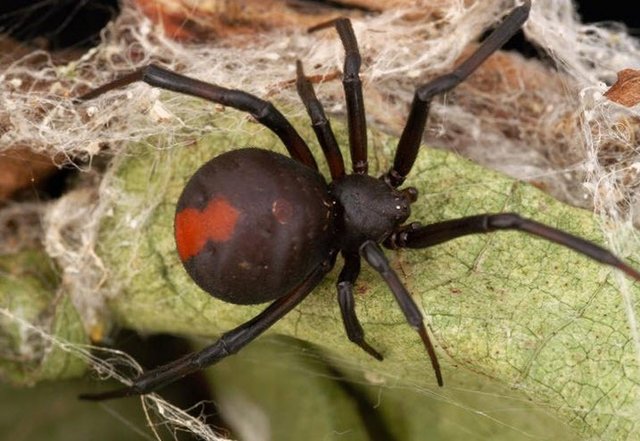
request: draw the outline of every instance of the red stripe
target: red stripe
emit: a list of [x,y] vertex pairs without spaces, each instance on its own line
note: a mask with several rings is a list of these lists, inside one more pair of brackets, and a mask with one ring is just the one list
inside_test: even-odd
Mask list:
[[202,210],[191,208],[186,208],[178,212],[175,219],[175,233],[177,248],[181,260],[185,261],[199,253],[208,241],[224,242],[230,239],[235,229],[240,212],[223,197],[217,197],[212,199],[206,207]]

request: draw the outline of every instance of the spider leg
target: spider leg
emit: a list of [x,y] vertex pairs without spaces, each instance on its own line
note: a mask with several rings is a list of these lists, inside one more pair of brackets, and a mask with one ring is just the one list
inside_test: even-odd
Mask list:
[[396,300],[405,316],[408,323],[417,331],[421,338],[430,358],[436,377],[439,386],[443,386],[443,381],[438,359],[423,322],[423,317],[418,307],[411,297],[407,290],[391,267],[382,250],[375,242],[370,240],[365,242],[360,248],[360,253],[369,264],[380,274],[387,284],[394,295]]
[[353,291],[353,287],[360,271],[360,257],[356,254],[348,254],[344,253],[345,264],[339,276],[337,286],[338,296],[338,300],[346,332],[349,340],[359,346],[366,352],[375,358],[381,361],[384,357],[364,340],[364,331],[355,313],[355,305]]
[[329,259],[319,266],[299,285],[287,295],[273,302],[262,312],[247,322],[223,334],[218,341],[202,350],[185,356],[177,360],[144,373],[135,379],[131,386],[101,393],[79,395],[80,399],[96,401],[150,393],[187,375],[216,363],[222,359],[237,352],[265,331],[301,302],[317,285],[330,270],[335,262],[335,253],[332,253]]
[[636,280],[640,282],[640,273],[607,250],[591,242],[571,234],[513,213],[500,213],[498,214],[484,214],[445,221],[423,226],[415,224],[411,225],[407,228],[402,228],[391,236],[385,244],[392,248],[424,248],[436,245],[466,235],[487,233],[499,230],[515,230],[522,231],[558,244],[564,246],[601,263],[617,268]]
[[185,76],[153,64],[149,64],[133,72],[92,90],[73,100],[77,102],[92,99],[107,92],[130,84],[135,82],[142,81],[152,86],[205,99],[220,104],[250,113],[255,119],[275,133],[283,142],[291,157],[308,166],[317,170],[317,164],[307,145],[290,123],[271,103],[248,93],[211,84]]
[[478,49],[451,72],[436,78],[416,89],[408,118],[398,144],[392,168],[382,177],[394,187],[400,186],[408,175],[416,159],[426,124],[431,102],[434,96],[452,89],[468,78],[486,59],[501,47],[521,28],[528,18],[531,5],[531,0],[526,0],[522,5],[513,9],[503,21],[482,43]]
[[304,74],[302,63],[298,60],[296,63],[297,73],[297,79],[296,84],[298,93],[306,108],[312,122],[312,126],[326,158],[329,166],[333,181],[345,175],[345,171],[344,162],[337,142],[329,121],[326,116],[322,105],[315,94],[312,84]]
[[345,50],[345,58],[343,72],[343,84],[347,108],[347,115],[349,131],[349,140],[353,171],[358,174],[366,174],[368,170],[367,147],[366,117],[363,98],[362,85],[359,75],[361,60],[356,38],[350,20],[346,18],[339,18],[319,24],[308,30],[312,32],[332,26],[336,28]]

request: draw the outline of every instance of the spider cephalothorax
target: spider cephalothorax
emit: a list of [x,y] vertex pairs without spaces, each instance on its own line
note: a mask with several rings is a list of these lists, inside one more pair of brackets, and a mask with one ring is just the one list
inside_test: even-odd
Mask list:
[[399,191],[380,180],[364,174],[349,174],[331,184],[331,192],[336,200],[338,212],[338,226],[339,242],[342,250],[357,253],[361,245],[368,240],[380,243],[396,230],[410,216],[410,204],[413,200],[411,194],[415,195],[415,189],[412,193]]
[[368,176],[365,114],[359,73],[361,57],[349,19],[339,19],[314,27],[313,31],[335,25],[345,50],[343,81],[347,107],[352,173],[348,173],[328,120],[310,82],[304,75],[301,62],[297,62],[297,90],[306,108],[330,169],[332,181],[329,185],[319,172],[315,159],[305,142],[281,113],[270,103],[245,92],[224,88],[187,77],[154,65],[149,65],[83,95],[78,100],[88,100],[110,90],[137,81],[202,98],[248,112],[282,140],[291,157],[255,148],[240,149],[217,156],[201,167],[188,182],[177,204],[175,222],[176,242],[179,256],[189,274],[200,287],[212,295],[228,302],[242,304],[273,301],[262,313],[224,334],[211,346],[143,374],[128,387],[105,393],[82,395],[86,399],[98,400],[150,392],[236,352],[266,330],[303,300],[334,266],[338,253],[345,260],[337,282],[338,301],[348,338],[375,358],[382,359],[382,355],[367,343],[355,312],[353,288],[363,259],[380,274],[394,296],[408,323],[417,331],[429,355],[439,385],[443,384],[439,363],[423,322],[422,313],[387,260],[381,248],[425,248],[463,236],[507,229],[522,231],[570,248],[595,260],[618,268],[639,281],[640,273],[598,245],[513,213],[482,214],[422,226],[417,222],[406,223],[418,193],[412,188],[398,189],[412,169],[419,150],[432,98],[457,86],[519,29],[527,19],[532,2],[526,1],[515,8],[472,54],[452,71],[417,88],[390,170],[378,178]]

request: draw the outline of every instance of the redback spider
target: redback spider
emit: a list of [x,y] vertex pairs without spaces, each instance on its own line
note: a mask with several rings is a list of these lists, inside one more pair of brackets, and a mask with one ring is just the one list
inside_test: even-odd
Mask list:
[[452,71],[418,87],[390,170],[378,178],[368,175],[365,111],[359,74],[361,59],[350,20],[341,18],[315,26],[311,31],[335,26],[345,50],[343,80],[353,173],[346,173],[342,156],[327,118],[309,80],[305,77],[301,63],[297,61],[297,91],[306,108],[328,164],[332,181],[326,184],[306,143],[282,114],[270,103],[243,91],[228,89],[184,76],[152,64],[91,91],[77,99],[83,102],[116,88],[140,81],[165,89],[202,98],[247,112],[281,138],[291,157],[256,148],[245,148],[224,153],[208,161],[191,177],[177,203],[175,218],[175,237],[179,256],[187,272],[200,287],[214,297],[236,304],[272,303],[253,319],[225,333],[211,346],[140,375],[127,387],[102,393],[81,395],[84,399],[99,400],[149,393],[188,374],[211,365],[236,352],[261,334],[306,298],[332,268],[339,252],[345,260],[337,282],[338,300],[348,338],[373,357],[382,361],[382,355],[367,342],[355,312],[353,288],[359,273],[362,258],[379,273],[390,289],[410,326],[417,331],[430,358],[438,384],[444,385],[435,351],[423,322],[422,313],[387,260],[381,248],[426,248],[466,235],[511,229],[525,232],[567,247],[592,259],[617,268],[640,282],[640,273],[598,245],[514,213],[482,214],[425,225],[408,222],[411,204],[417,200],[417,191],[413,187],[399,188],[411,170],[418,153],[432,98],[457,86],[519,30],[528,17],[532,2],[528,0],[512,10],[475,51]]

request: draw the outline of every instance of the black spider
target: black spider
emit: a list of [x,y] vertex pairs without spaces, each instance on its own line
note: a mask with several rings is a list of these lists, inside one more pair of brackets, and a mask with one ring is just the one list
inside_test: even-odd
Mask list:
[[140,375],[131,386],[103,393],[81,395],[83,399],[98,400],[148,393],[195,371],[215,363],[245,346],[299,304],[333,267],[338,253],[342,253],[345,262],[337,282],[338,299],[348,338],[379,361],[383,356],[365,341],[364,332],[355,314],[353,288],[360,271],[361,257],[380,274],[394,295],[408,322],[419,334],[429,355],[439,386],[443,385],[439,364],[425,327],[421,312],[386,259],[380,245],[390,248],[425,248],[466,235],[505,229],[520,230],[570,248],[595,260],[618,268],[638,281],[640,274],[608,251],[588,241],[513,213],[484,214],[425,225],[406,223],[418,192],[412,187],[398,190],[413,166],[419,149],[432,98],[457,86],[518,31],[527,19],[532,2],[526,0],[523,5],[516,7],[484,41],[476,51],[452,71],[418,87],[390,170],[378,179],[368,175],[365,113],[359,74],[361,59],[350,21],[342,18],[315,26],[312,31],[335,25],[346,52],[343,75],[353,172],[348,174],[330,125],[309,81],[304,75],[301,63],[297,62],[297,90],[310,116],[313,128],[329,165],[332,181],[329,185],[320,174],[309,148],[283,115],[270,103],[245,92],[227,89],[183,76],[155,65],[149,65],[81,96],[78,100],[88,100],[116,88],[139,81],[158,87],[199,97],[247,112],[280,137],[292,158],[261,149],[248,148],[227,152],[208,161],[191,177],[176,206],[175,231],[178,253],[187,271],[196,283],[211,295],[231,303],[248,304],[273,301],[261,314],[225,334],[211,346]]

